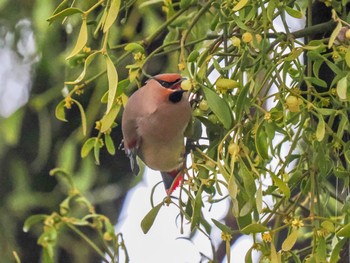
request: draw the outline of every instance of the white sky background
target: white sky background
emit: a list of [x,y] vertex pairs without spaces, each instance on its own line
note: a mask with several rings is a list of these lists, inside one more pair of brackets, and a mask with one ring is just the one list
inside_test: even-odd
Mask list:
[[[18,22],[15,27],[20,38],[15,39],[15,33],[10,31],[4,26],[0,25],[0,83],[1,81],[0,90],[0,116],[5,117],[9,116],[28,101],[29,97],[29,93],[32,83],[32,78],[33,64],[39,60],[36,49],[34,34],[32,30],[30,20],[24,19]],[[13,45],[16,49],[17,53],[13,50]]]

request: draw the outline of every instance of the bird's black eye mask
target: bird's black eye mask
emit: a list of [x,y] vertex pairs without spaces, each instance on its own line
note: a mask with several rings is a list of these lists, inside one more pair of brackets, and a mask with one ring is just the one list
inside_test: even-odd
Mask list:
[[173,103],[177,103],[180,102],[183,96],[183,93],[187,91],[184,90],[177,90],[173,92],[169,95],[169,101]]
[[179,78],[174,81],[170,82],[164,80],[160,80],[155,78],[156,81],[161,85],[166,88],[172,88],[175,84],[179,83],[182,79],[183,78]]

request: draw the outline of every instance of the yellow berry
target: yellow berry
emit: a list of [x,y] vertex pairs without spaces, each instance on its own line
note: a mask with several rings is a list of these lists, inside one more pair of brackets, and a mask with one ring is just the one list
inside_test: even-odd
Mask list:
[[187,79],[181,82],[181,88],[184,90],[190,90],[192,86],[192,84],[191,80]]
[[220,91],[224,91],[238,87],[238,82],[234,80],[231,79],[221,78],[217,80],[216,85],[217,89]]
[[301,99],[296,97],[296,96],[291,95],[287,97],[286,101],[286,105],[288,109],[292,112],[299,112],[300,110],[300,105],[302,104],[302,100]]
[[249,32],[244,32],[246,33],[243,33],[242,37],[242,41],[246,43],[250,43],[253,39],[253,35]]
[[206,100],[202,100],[199,104],[199,106],[198,106],[200,110],[205,111],[207,111],[209,108],[209,106]]
[[237,37],[235,36],[231,38],[232,44],[233,46],[238,47],[240,46],[241,42],[241,40]]
[[240,149],[239,145],[237,143],[231,142],[228,147],[228,151],[230,155],[236,156],[239,153]]
[[260,44],[262,40],[262,36],[259,34],[255,34],[255,38],[257,43]]
[[350,29],[347,29],[345,33],[345,35],[346,39],[350,39]]

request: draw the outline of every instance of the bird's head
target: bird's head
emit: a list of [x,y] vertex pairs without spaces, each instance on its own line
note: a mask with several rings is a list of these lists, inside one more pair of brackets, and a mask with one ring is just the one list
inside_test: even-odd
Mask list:
[[181,82],[186,78],[183,78],[180,74],[176,73],[167,73],[163,74],[160,74],[153,77],[152,79],[156,80],[162,87],[173,90],[180,90],[181,88]]

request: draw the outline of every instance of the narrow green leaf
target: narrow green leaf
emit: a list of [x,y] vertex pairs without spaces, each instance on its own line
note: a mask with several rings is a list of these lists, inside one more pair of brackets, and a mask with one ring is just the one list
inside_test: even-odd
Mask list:
[[222,232],[230,234],[233,234],[233,230],[231,228],[224,224],[212,218],[211,221],[212,219],[212,221]]
[[82,14],[83,12],[83,11],[77,8],[67,8],[53,15],[46,20],[51,24],[54,20],[61,19],[66,18],[64,17],[70,16],[74,14],[78,13]]
[[163,202],[160,203],[151,209],[143,219],[141,222],[141,227],[144,233],[144,234],[148,233],[148,232],[152,226],[157,215],[160,209],[163,205]]
[[248,225],[241,230],[242,233],[247,235],[250,234],[260,233],[265,232],[270,230],[265,226],[261,224],[257,223],[253,223]]
[[295,244],[297,240],[298,234],[298,229],[293,229],[289,235],[284,241],[282,244],[282,250],[284,251],[288,251],[292,249],[292,248]]
[[292,61],[296,59],[303,53],[303,49],[299,48],[294,48],[296,49],[293,49],[289,55],[285,58],[285,61]]
[[325,122],[322,115],[319,115],[318,117],[319,121],[316,129],[316,137],[317,141],[322,141],[324,139],[325,133]]
[[348,239],[346,238],[344,238],[340,240],[339,241],[334,247],[332,250],[331,255],[329,262],[330,263],[335,263],[339,262],[340,257],[340,253],[343,247]]
[[191,230],[193,230],[199,223],[201,215],[202,201],[202,187],[201,185],[199,189],[197,192],[194,202],[194,206],[192,218],[191,223]]
[[329,50],[332,47],[334,42],[339,34],[342,27],[342,23],[339,21],[336,27],[332,33],[329,39],[328,46]]
[[106,55],[105,58],[106,59],[107,73],[109,86],[108,91],[108,98],[106,114],[108,114],[112,107],[116,96],[118,83],[118,74],[116,69],[112,61],[108,55]]
[[55,115],[57,119],[62,121],[67,122],[65,115],[65,109],[64,104],[65,106],[65,102],[63,99],[56,107],[55,111]]
[[80,83],[82,81],[86,74],[87,69],[90,64],[94,59],[97,54],[99,54],[99,52],[95,52],[91,54],[85,59],[83,71],[82,70],[81,74],[73,81],[64,82],[67,84],[74,85]]
[[111,134],[105,134],[105,143],[107,150],[110,153],[108,154],[114,155],[115,153],[115,147],[112,139],[110,135]]
[[182,9],[186,9],[190,7],[192,1],[190,0],[181,0],[180,3],[180,8]]
[[144,48],[141,44],[133,42],[134,43],[130,43],[125,46],[124,50],[127,51],[135,53],[139,52],[143,53],[145,52]]
[[41,214],[36,214],[31,216],[26,219],[23,226],[23,230],[24,232],[28,232],[32,226],[36,224],[45,220],[48,216],[49,215]]
[[198,50],[193,50],[189,55],[187,58],[187,61],[190,62],[195,62],[199,56],[200,54]]
[[257,151],[261,158],[265,159],[269,159],[268,148],[267,135],[264,129],[264,121],[262,121],[259,125],[256,131],[255,136],[255,144]]
[[239,123],[241,121],[243,112],[247,102],[247,97],[249,90],[249,85],[245,85],[240,91],[240,92],[237,99],[236,109],[235,110],[236,119]]
[[85,112],[83,106],[76,100],[72,99],[72,100],[78,107],[81,115],[82,125],[82,131],[84,136],[86,136],[87,130],[87,125]]
[[90,137],[92,138],[87,139],[83,145],[81,149],[81,157],[84,158],[88,155],[93,148],[96,140],[98,138],[94,137]]
[[234,175],[231,175],[229,179],[228,186],[228,188],[229,194],[232,199],[236,199],[238,191],[238,187],[234,177]]
[[87,23],[86,18],[83,18],[82,23],[80,30],[75,46],[71,52],[67,57],[66,59],[68,60],[80,52],[86,44],[88,39]]
[[334,109],[324,108],[316,108],[316,111],[321,114],[324,115],[328,116],[336,113],[338,111]]
[[350,48],[349,46],[345,55],[345,60],[348,67],[350,67]]
[[[240,210],[239,213],[239,217],[243,217],[251,213],[251,212],[253,208],[252,200],[250,200],[249,201],[244,203],[244,204]],[[252,199],[253,199],[254,196],[252,196]]]
[[323,80],[319,78],[313,77],[304,77],[304,80],[316,85],[321,87],[326,88],[328,87],[328,84]]
[[100,163],[100,149],[101,147],[100,142],[98,138],[96,138],[94,145],[94,155],[96,164],[99,165]]
[[249,169],[248,168],[242,160],[240,163],[240,168],[238,173],[242,180],[243,180],[244,188],[245,189],[240,189],[240,191],[245,191],[251,199],[251,200],[255,198],[254,197],[256,193],[256,186],[254,177],[252,171]]
[[204,86],[201,86],[207,101],[210,108],[220,121],[226,129],[230,129],[232,125],[233,119],[231,110],[229,106],[226,101],[226,100],[222,99],[217,93],[208,88]]
[[103,30],[104,33],[106,33],[113,24],[115,21],[118,15],[120,8],[120,0],[111,0],[111,3],[109,8],[108,11],[106,19]]
[[303,14],[299,11],[292,8],[288,6],[285,6],[285,9],[288,14],[292,17],[298,19],[299,19],[303,18]]
[[252,246],[253,247],[250,247],[245,256],[245,263],[253,263],[252,258],[252,253],[254,248],[254,250],[256,249]]
[[66,9],[67,6],[69,6],[69,4],[68,0],[63,0],[56,8],[53,12],[53,16],[54,15],[60,12],[65,9]]
[[270,254],[271,258],[271,263],[279,263],[278,258],[278,257],[277,253],[276,248],[273,242],[271,242],[271,256]]
[[276,0],[270,0],[269,2],[268,0],[267,11],[267,17],[270,22],[273,21],[274,15],[275,10],[276,12],[276,4],[277,6]]
[[260,214],[262,210],[263,199],[261,198],[263,197],[262,190],[262,186],[260,183],[258,190],[257,188],[256,197],[256,204],[257,212]]
[[339,231],[338,230],[336,234],[338,237],[342,237],[349,238],[350,236],[350,223],[347,223],[346,225],[342,227]]
[[234,11],[238,11],[246,6],[248,2],[248,0],[240,0],[233,8],[232,10]]
[[276,175],[274,173],[270,173],[272,179],[274,183],[278,188],[285,196],[288,200],[290,197],[290,189],[286,183]]
[[103,133],[110,129],[112,126],[121,108],[121,105],[119,104],[113,104],[111,110],[106,114],[105,114],[101,120],[101,127],[100,131]]

